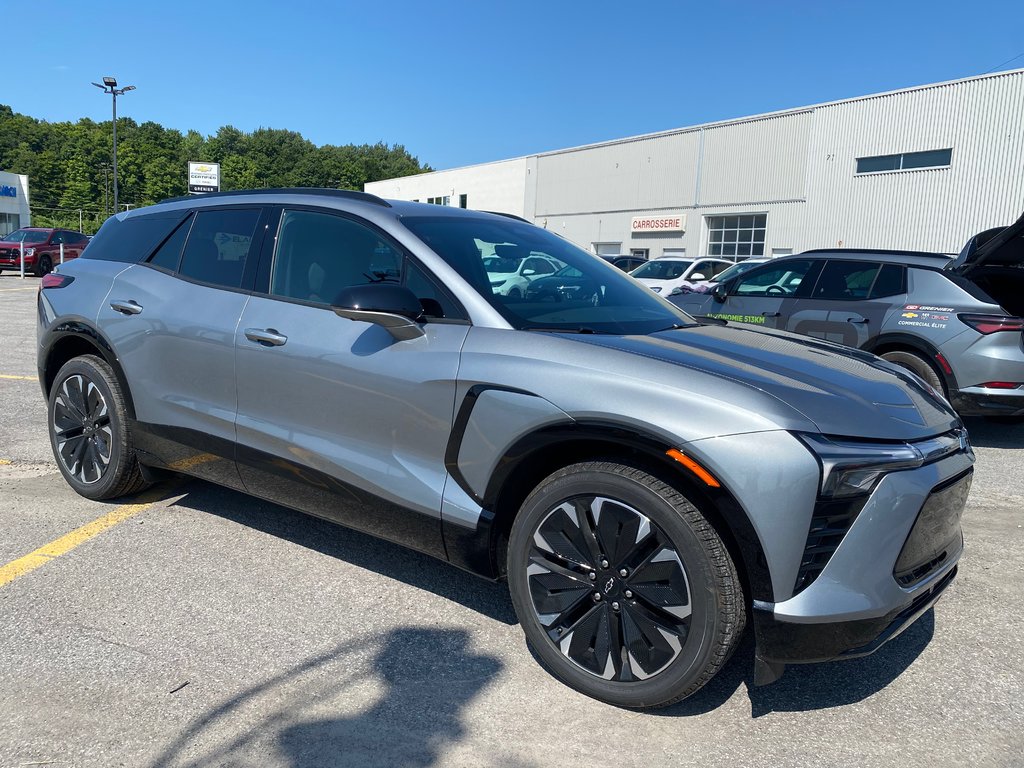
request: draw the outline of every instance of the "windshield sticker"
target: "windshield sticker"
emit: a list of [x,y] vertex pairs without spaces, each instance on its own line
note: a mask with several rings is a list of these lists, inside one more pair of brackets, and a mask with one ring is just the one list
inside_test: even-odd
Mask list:
[[936,312],[951,312],[956,311],[951,307],[945,307],[922,305],[905,305],[904,310],[911,311]]
[[723,314],[717,313],[711,313],[707,316],[719,319],[736,322],[741,322],[753,324],[765,324],[765,316],[755,315]]

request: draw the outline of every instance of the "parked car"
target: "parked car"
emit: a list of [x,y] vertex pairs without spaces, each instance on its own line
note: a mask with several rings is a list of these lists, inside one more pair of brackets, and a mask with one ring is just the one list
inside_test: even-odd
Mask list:
[[689,279],[696,280],[710,279],[732,266],[734,262],[715,258],[690,259],[673,257],[661,257],[647,262],[631,272],[632,276],[655,292],[667,296]]
[[[182,198],[110,217],[82,257],[43,278],[38,299],[38,364],[55,462],[68,484],[86,498],[104,500],[132,493],[176,470],[390,539],[490,579],[506,579],[526,638],[544,665],[566,685],[625,708],[665,705],[698,691],[727,662],[749,621],[756,641],[755,683],[771,682],[789,664],[868,655],[927,611],[955,576],[962,549],[960,517],[972,478],[973,455],[963,425],[942,397],[911,373],[869,354],[765,328],[694,319],[621,272],[548,231],[507,217],[327,190],[258,190]],[[484,261],[503,243],[565,262],[560,274],[532,280],[530,296],[518,300],[494,291]],[[392,609],[382,594],[359,606],[368,616]]]
[[500,295],[518,298],[526,294],[530,282],[538,278],[553,274],[564,265],[542,254],[531,254],[517,255],[515,246],[503,244],[494,245],[495,255],[484,259],[484,267],[488,273],[492,290]]
[[691,313],[787,330],[863,349],[911,370],[947,398],[960,414],[1024,417],[1024,241],[1024,215],[1015,224],[973,237],[957,259],[934,253],[853,249],[819,250],[777,258],[742,275],[720,283],[710,295],[691,294],[672,297],[671,301]]
[[34,227],[26,227],[14,231],[0,239],[0,271],[6,269],[20,271],[21,253],[24,246],[24,268],[26,272],[41,276],[49,273],[61,259],[61,247],[63,243],[65,262],[78,257],[89,241],[86,235],[71,230]]
[[601,258],[627,273],[645,264],[648,260],[642,256],[627,254],[618,254],[614,255],[600,254]]
[[677,288],[673,290],[671,295],[676,295],[680,293],[708,293],[720,282],[724,282],[743,274],[759,264],[765,263],[768,258],[749,258],[734,264],[720,273],[714,278],[697,280],[691,279],[686,280]]

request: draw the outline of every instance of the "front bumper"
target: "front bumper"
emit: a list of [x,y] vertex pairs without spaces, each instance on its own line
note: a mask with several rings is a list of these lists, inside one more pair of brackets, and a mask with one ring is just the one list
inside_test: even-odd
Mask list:
[[893,472],[882,479],[815,580],[793,596],[776,603],[754,600],[752,614],[759,663],[778,666],[777,676],[784,664],[817,662],[868,655],[906,629],[938,600],[955,576],[963,545],[960,522],[972,474],[972,457],[966,453],[957,453],[937,462],[910,470]]

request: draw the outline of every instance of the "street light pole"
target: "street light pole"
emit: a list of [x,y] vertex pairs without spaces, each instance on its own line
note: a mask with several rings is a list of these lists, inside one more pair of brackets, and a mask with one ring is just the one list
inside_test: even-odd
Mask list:
[[113,77],[103,77],[103,85],[93,82],[93,85],[112,95],[112,114],[113,118],[112,125],[113,141],[112,164],[113,186],[113,210],[115,214],[118,209],[117,151],[117,139],[116,122],[117,118],[116,101],[117,97],[137,88],[132,85],[117,88],[117,80]]

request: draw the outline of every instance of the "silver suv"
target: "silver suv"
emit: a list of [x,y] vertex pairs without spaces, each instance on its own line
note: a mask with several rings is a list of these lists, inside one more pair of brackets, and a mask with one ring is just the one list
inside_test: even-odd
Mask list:
[[774,259],[739,276],[719,283],[710,293],[672,296],[670,300],[691,314],[788,330],[864,349],[913,371],[946,397],[960,414],[1000,416],[1018,420],[1024,413],[1024,215],[1012,226],[990,230],[971,238],[957,259],[934,253],[854,249],[818,250]]
[[[262,190],[175,200],[111,217],[80,259],[43,278],[39,296],[38,359],[54,456],[68,484],[89,499],[107,499],[136,491],[169,471],[184,472],[396,541],[490,579],[506,578],[526,639],[556,678],[594,697],[624,707],[662,706],[694,693],[727,662],[748,622],[754,626],[757,683],[774,680],[788,664],[868,655],[927,611],[954,577],[962,548],[960,518],[971,481],[973,456],[960,420],[943,399],[910,372],[868,354],[778,332],[697,321],[610,265],[546,231],[509,217],[325,190]],[[566,264],[574,278],[546,277],[562,287],[517,297],[495,289],[483,261],[502,245]]]

